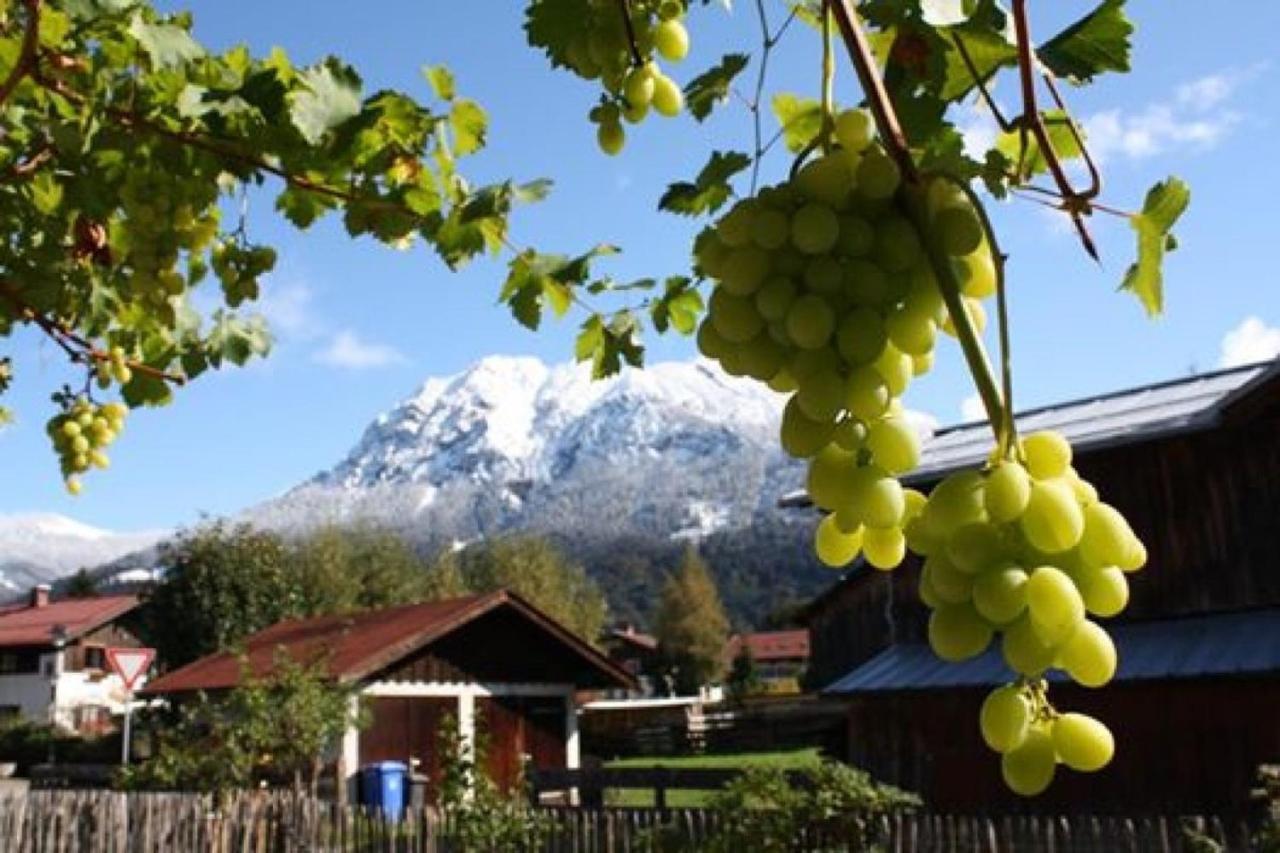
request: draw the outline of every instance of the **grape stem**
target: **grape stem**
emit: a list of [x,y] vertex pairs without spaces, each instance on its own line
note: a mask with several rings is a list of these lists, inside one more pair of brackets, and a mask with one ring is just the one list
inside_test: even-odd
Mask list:
[[0,84],[0,105],[10,97],[21,81],[35,70],[39,44],[40,10],[41,0],[24,0],[23,5],[26,11],[26,19],[19,55],[8,75]]
[[621,16],[623,21],[629,49],[635,67],[640,68],[646,63],[639,49],[634,27],[631,18],[628,0],[617,0]]
[[823,0],[822,11],[822,47],[821,86],[821,124],[819,134],[819,139],[825,153],[830,150],[832,132],[834,128],[833,103],[833,89],[835,69],[831,27],[831,0]]
[[772,51],[796,17],[798,7],[794,6],[775,32],[770,32],[768,19],[763,0],[756,0],[755,4],[761,36],[760,60],[753,97],[749,101],[744,97],[743,99],[752,115],[753,123],[754,145],[750,191],[754,196],[758,183],[760,164],[764,156],[784,133],[782,128],[765,144],[763,141],[761,102],[763,97],[770,57]]

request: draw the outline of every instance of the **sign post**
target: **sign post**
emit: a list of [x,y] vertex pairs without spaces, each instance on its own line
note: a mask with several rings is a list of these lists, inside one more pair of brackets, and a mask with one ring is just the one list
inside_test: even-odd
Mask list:
[[127,766],[129,762],[131,735],[131,721],[133,690],[138,681],[148,670],[155,656],[155,648],[107,648],[105,654],[111,669],[117,673],[123,681],[126,691],[124,718],[122,732],[122,765]]

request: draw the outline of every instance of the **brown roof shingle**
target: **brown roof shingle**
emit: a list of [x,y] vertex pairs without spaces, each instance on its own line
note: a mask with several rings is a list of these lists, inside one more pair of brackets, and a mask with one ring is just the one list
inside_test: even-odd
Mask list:
[[54,601],[39,607],[31,606],[17,607],[0,612],[0,647],[31,646],[52,646],[54,627],[61,625],[65,630],[67,639],[72,640],[126,614],[138,606],[137,596],[119,595]]

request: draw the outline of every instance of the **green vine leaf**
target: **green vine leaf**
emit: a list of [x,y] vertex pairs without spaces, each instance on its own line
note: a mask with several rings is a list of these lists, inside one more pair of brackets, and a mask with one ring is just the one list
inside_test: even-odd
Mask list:
[[1077,83],[1087,82],[1100,73],[1107,71],[1126,72],[1130,70],[1130,40],[1134,27],[1123,11],[1125,0],[1104,0],[1094,10],[1039,47],[1037,54],[1044,65],[1057,76],[1068,78]]
[[692,80],[684,89],[684,95],[686,106],[690,114],[699,122],[705,120],[711,113],[714,107],[728,98],[733,80],[748,65],[749,57],[745,54],[726,54],[718,64]]
[[333,61],[305,70],[299,76],[305,88],[293,96],[291,107],[291,119],[308,143],[318,145],[330,130],[359,114],[361,110],[360,88],[359,81],[354,72]]
[[1165,253],[1176,248],[1176,241],[1171,230],[1190,203],[1190,189],[1186,183],[1173,176],[1152,187],[1148,192],[1141,212],[1132,216],[1130,222],[1137,234],[1137,261],[1128,268],[1121,288],[1136,294],[1149,316],[1157,316],[1163,312],[1163,289],[1162,264]]
[[654,302],[650,311],[651,319],[655,329],[661,333],[672,327],[682,335],[689,335],[694,332],[704,307],[701,295],[693,285],[693,280],[686,276],[673,276],[666,279],[664,295]]
[[927,24],[937,27],[948,27],[963,23],[972,15],[977,4],[974,0],[920,0],[921,16]]
[[487,128],[487,117],[483,109],[474,101],[462,98],[454,103],[449,115],[450,126],[453,130],[455,143],[454,150],[458,155],[463,156],[474,153],[484,147]]
[[816,138],[821,130],[821,107],[819,101],[784,92],[773,96],[771,107],[782,128],[784,145],[794,153],[800,152]]
[[659,209],[686,216],[699,216],[717,211],[733,195],[729,178],[750,166],[751,159],[748,155],[735,151],[725,152],[715,151],[693,182],[678,182],[670,185],[659,201]]
[[150,23],[140,11],[134,15],[128,31],[151,60],[155,67],[161,68],[178,66],[202,56],[205,52],[183,27],[168,23]]
[[455,78],[448,68],[442,65],[435,66],[423,66],[422,74],[429,84],[434,94],[443,101],[452,101],[456,94]]
[[[1071,129],[1069,116],[1061,110],[1045,111],[1042,116],[1051,145],[1061,160],[1078,158],[1083,155],[1075,135]],[[1026,139],[1026,149],[1022,162],[1022,174],[1025,178],[1048,171],[1047,162],[1034,136],[1028,133]],[[996,140],[995,149],[1006,156],[1014,169],[1018,169],[1020,133],[1016,130],[1001,134]],[[1083,138],[1083,129],[1079,133]]]

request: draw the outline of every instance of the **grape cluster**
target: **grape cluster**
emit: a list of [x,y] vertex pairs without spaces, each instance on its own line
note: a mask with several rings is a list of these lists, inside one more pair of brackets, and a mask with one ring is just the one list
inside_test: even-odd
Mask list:
[[153,169],[131,171],[122,186],[120,195],[124,216],[112,232],[111,241],[116,254],[129,267],[128,292],[138,300],[158,306],[183,293],[188,284],[177,268],[181,252],[201,253],[213,240],[218,233],[218,210],[214,205],[217,193],[181,175]]
[[110,463],[105,451],[123,429],[127,409],[123,404],[114,402],[99,405],[84,397],[78,397],[62,412],[49,420],[47,429],[60,459],[61,468],[67,490],[74,495],[79,494],[82,488],[79,475],[94,467],[105,469]]
[[698,335],[699,350],[731,374],[751,376],[791,396],[784,409],[780,443],[790,455],[810,459],[807,490],[815,503],[829,513],[816,530],[818,558],[834,567],[846,565],[863,552],[871,565],[890,570],[902,560],[906,546],[904,527],[924,508],[924,495],[902,487],[896,477],[916,467],[920,442],[899,401],[913,377],[930,369],[938,330],[953,332],[922,239],[939,239],[961,279],[974,322],[983,322],[981,299],[994,292],[995,268],[980,220],[964,194],[939,181],[928,192],[934,234],[921,235],[894,203],[901,179],[896,163],[874,142],[868,113],[850,109],[834,119],[836,148],[802,166],[790,180],[740,202],[697,240],[694,253],[700,270],[717,281]]
[[651,110],[668,117],[677,115],[683,108],[683,94],[678,84],[663,73],[653,54],[672,62],[682,61],[689,51],[689,37],[682,21],[686,7],[681,0],[641,0],[629,3],[630,31],[634,36],[635,49],[645,61],[636,64],[626,21],[616,0],[593,0],[588,5],[589,13],[580,34],[569,44],[564,57],[565,64],[583,79],[600,81],[606,92],[600,104],[591,110],[590,119],[597,124],[597,141],[601,150],[610,155],[617,154],[626,142],[623,121],[634,124],[644,119]]
[[[1071,445],[1058,432],[1046,431],[1029,434],[1008,458],[995,460],[983,471],[962,471],[941,480],[905,531],[912,550],[926,557],[918,585],[921,599],[931,610],[927,637],[934,652],[945,661],[961,661],[982,653],[998,633],[1005,663],[1028,684],[1039,683],[1048,669],[1058,668],[1083,687],[1100,687],[1112,680],[1117,664],[1116,648],[1105,630],[1087,617],[1114,617],[1128,604],[1127,575],[1146,563],[1146,550],[1119,511],[1099,500],[1096,490],[1073,469]],[[1013,790],[1029,795],[1041,792],[1051,780],[1056,756],[1069,767],[1096,771],[1111,758],[1110,736],[1103,724],[1073,714],[1057,716],[1042,694],[1008,686],[990,695],[980,723],[987,743],[1002,753],[1005,779]],[[1012,697],[1016,694],[1029,703],[1025,711]]]

